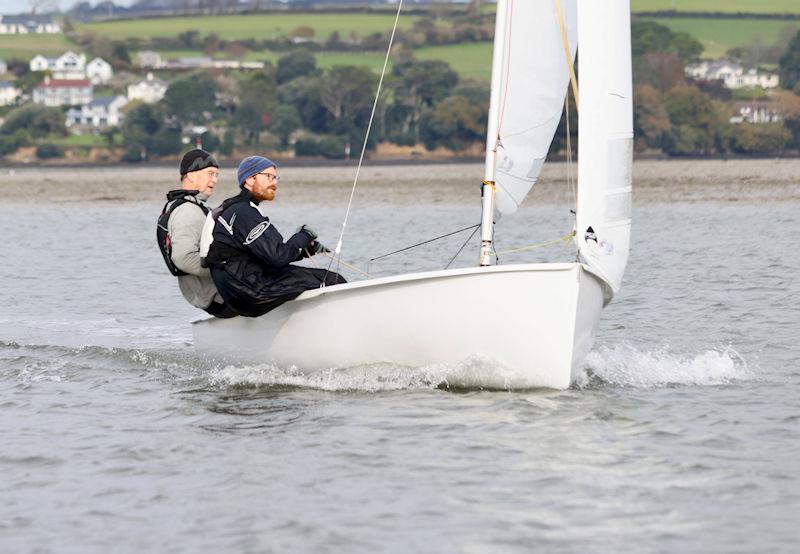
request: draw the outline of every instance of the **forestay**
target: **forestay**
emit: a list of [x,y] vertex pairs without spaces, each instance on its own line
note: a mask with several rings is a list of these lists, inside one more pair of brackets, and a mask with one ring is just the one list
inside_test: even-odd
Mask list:
[[[514,213],[538,178],[563,110],[566,90],[569,80],[569,68],[563,46],[562,29],[556,9],[556,1],[560,1],[564,19],[564,26],[569,40],[570,56],[574,59],[577,40],[576,0],[509,0],[505,24],[505,41],[502,65],[502,78],[499,90],[499,141],[495,179],[497,188],[496,209],[503,214]],[[496,137],[489,136],[488,150],[493,150]]]
[[582,0],[579,5],[578,22],[579,67],[579,133],[578,190],[576,240],[581,258],[608,283],[615,292],[619,290],[629,251],[631,218],[632,128],[632,87],[629,0],[606,0],[602,2]]

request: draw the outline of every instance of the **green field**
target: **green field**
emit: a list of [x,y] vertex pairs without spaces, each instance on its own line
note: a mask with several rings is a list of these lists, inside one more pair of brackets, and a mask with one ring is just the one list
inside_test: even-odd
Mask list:
[[[301,26],[309,26],[315,30],[315,38],[325,40],[333,31],[338,31],[342,38],[346,38],[354,31],[363,37],[375,33],[384,33],[391,30],[394,22],[394,16],[375,14],[263,14],[262,15],[170,18],[130,20],[85,24],[76,26],[78,31],[92,31],[112,39],[160,37],[175,37],[179,34],[188,30],[197,30],[202,35],[215,33],[226,39],[272,39],[286,36],[294,29]],[[400,18],[399,26],[402,30],[412,28],[414,17]]]
[[800,29],[800,21],[782,20],[740,19],[671,18],[647,18],[641,20],[651,20],[668,27],[675,32],[686,32],[699,40],[705,48],[703,58],[717,58],[723,56],[727,50],[733,47],[744,46],[752,42],[759,35],[767,46],[774,43],[782,29],[789,27],[795,30]]
[[757,13],[782,14],[787,13],[800,14],[800,2],[795,0],[659,0],[631,0],[631,12],[647,12],[673,10],[681,12],[706,12],[729,13]]
[[415,57],[425,60],[435,59],[447,61],[455,71],[463,78],[468,77],[482,79],[487,81],[491,78],[492,43],[487,42],[426,47],[414,50]]
[[7,59],[16,58],[28,60],[38,54],[52,55],[56,54],[60,54],[69,49],[75,49],[75,46],[70,43],[63,35],[0,35],[0,58]]

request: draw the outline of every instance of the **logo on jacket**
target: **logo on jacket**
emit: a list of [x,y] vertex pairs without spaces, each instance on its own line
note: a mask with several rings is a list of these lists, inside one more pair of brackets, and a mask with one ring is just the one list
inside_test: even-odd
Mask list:
[[221,214],[217,219],[229,233],[231,235],[233,235],[233,224],[235,220],[237,214],[233,214],[229,224],[223,217],[222,219]]
[[250,244],[263,234],[264,231],[269,227],[270,223],[268,222],[262,222],[252,229],[244,241],[244,245],[248,245]]

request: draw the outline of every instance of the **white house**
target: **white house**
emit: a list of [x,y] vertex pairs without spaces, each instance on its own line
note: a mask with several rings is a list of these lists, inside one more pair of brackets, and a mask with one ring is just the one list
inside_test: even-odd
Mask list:
[[40,55],[36,55],[31,59],[29,63],[29,67],[30,71],[34,72],[41,71],[45,71],[50,69],[50,60],[44,56]]
[[48,58],[41,55],[36,56],[30,60],[29,67],[31,71],[43,71],[47,70],[51,71],[55,79],[82,79],[86,77],[86,58],[84,54],[77,54],[71,51],[68,51],[58,57],[52,58]]
[[163,63],[161,57],[159,53],[154,51],[141,51],[137,53],[139,66],[143,68],[158,68],[162,67]]
[[46,76],[45,80],[34,88],[32,98],[33,102],[42,104],[53,107],[58,106],[70,106],[85,105],[92,101],[93,93],[93,88],[91,82],[86,79],[52,79]]
[[85,69],[86,77],[95,85],[107,84],[112,78],[114,73],[111,65],[100,57],[95,58],[87,64]]
[[55,21],[51,15],[32,15],[24,14],[22,15],[0,15],[0,35],[7,34],[46,34],[61,33],[61,26]]
[[784,120],[782,116],[769,101],[748,101],[746,102],[739,102],[735,104],[735,115],[729,118],[729,123],[780,123]]
[[774,88],[779,85],[779,75],[772,73],[759,72],[756,68],[745,71],[741,64],[734,61],[721,59],[723,60],[704,61],[686,66],[685,71],[686,75],[695,79],[704,81],[721,80],[726,88],[734,89],[751,87]]
[[167,83],[159,79],[154,78],[153,73],[149,72],[146,79],[134,84],[128,86],[127,91],[128,100],[140,100],[145,103],[151,104],[160,101],[164,96],[168,87]]
[[17,99],[21,94],[21,90],[12,82],[0,80],[0,106],[7,106],[15,103]]
[[100,97],[93,100],[79,109],[75,108],[69,110],[67,113],[66,126],[73,126],[79,125],[92,127],[96,129],[100,129],[112,126],[118,126],[125,117],[121,110],[129,101],[123,96],[119,95],[110,97]]

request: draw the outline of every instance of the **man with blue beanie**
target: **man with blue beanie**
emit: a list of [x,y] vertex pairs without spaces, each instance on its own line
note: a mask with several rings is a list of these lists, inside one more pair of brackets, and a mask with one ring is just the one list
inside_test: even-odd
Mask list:
[[346,282],[339,274],[321,269],[299,267],[291,264],[320,252],[329,252],[317,239],[316,233],[304,224],[286,242],[266,215],[266,203],[275,199],[279,180],[276,164],[263,156],[249,156],[241,161],[237,174],[241,194],[226,200],[212,212],[214,223],[212,235],[213,239],[205,259],[219,293],[228,305],[242,316],[257,317],[310,289]]

